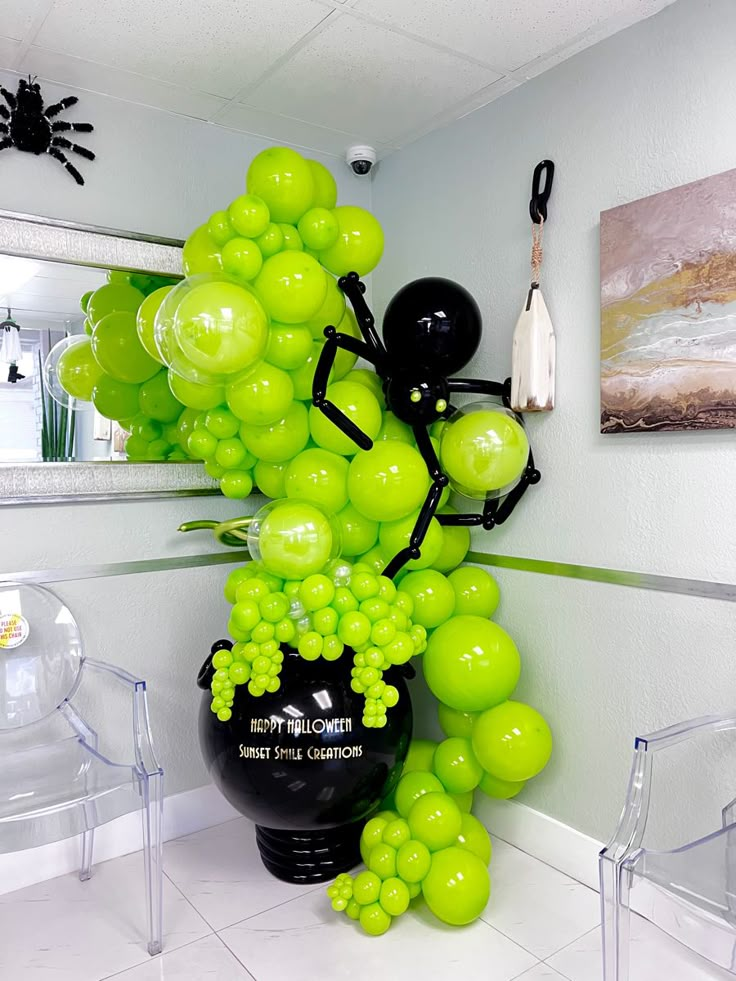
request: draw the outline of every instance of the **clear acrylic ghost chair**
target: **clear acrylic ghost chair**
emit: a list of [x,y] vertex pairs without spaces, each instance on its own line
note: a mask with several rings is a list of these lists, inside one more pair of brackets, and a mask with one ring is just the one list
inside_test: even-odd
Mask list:
[[654,754],[688,740],[736,728],[736,712],[730,715],[703,717],[669,727],[646,736],[637,737],[626,802],[615,834],[599,857],[603,942],[603,981],[628,981],[630,912],[632,907],[671,936],[712,963],[736,975],[736,799],[725,805],[721,813],[721,825],[708,835],[669,851],[655,850],[642,847],[649,816]]
[[[130,811],[141,809],[143,820],[144,865],[147,906],[148,951],[152,956],[162,950],[162,828],[163,774],[152,747],[145,682],[120,669],[84,656],[79,629],[69,609],[55,594],[41,586],[0,582],[0,853],[12,852],[80,835],[82,843],[80,880],[90,879],[95,828]],[[117,723],[116,687],[120,692],[132,730]],[[95,729],[85,718],[90,716],[81,706],[86,700],[104,722]],[[124,741],[127,749],[106,753],[107,743],[120,744]]]

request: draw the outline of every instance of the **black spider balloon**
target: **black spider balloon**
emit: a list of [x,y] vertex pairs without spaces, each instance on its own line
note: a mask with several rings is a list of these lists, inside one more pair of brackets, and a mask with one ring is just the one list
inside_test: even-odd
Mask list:
[[45,153],[57,159],[81,186],[85,180],[63,151],[69,150],[89,160],[95,160],[95,153],[59,134],[66,132],[79,132],[88,133],[93,131],[93,124],[51,120],[78,102],[77,96],[69,96],[45,108],[39,84],[29,76],[29,80],[21,79],[15,94],[0,85],[0,94],[8,105],[0,104],[0,150],[13,148],[38,155]]
[[[338,284],[351,302],[363,340],[338,332],[333,325],[325,328],[325,341],[315,373],[313,385],[313,404],[362,449],[371,449],[373,442],[346,414],[327,398],[329,375],[339,348],[353,352],[373,364],[382,383],[387,406],[401,422],[411,425],[418,449],[426,463],[432,482],[407,545],[391,559],[383,574],[392,577],[409,561],[420,557],[423,541],[449,479],[443,471],[426,427],[455,412],[449,401],[453,394],[472,393],[497,397],[510,408],[510,378],[503,382],[448,377],[467,365],[481,342],[482,320],[476,301],[465,289],[453,281],[440,278],[423,278],[407,284],[390,301],[383,320],[383,343],[376,332],[374,319],[364,299],[365,286],[354,271],[339,279]],[[481,514],[436,514],[438,522],[444,525],[481,526],[488,531],[508,518],[528,486],[541,480],[530,448],[525,468],[518,481],[505,496],[486,498]]]

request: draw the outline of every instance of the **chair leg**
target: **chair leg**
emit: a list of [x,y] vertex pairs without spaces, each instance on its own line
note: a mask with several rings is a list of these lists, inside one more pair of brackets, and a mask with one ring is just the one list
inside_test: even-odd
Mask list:
[[630,912],[628,890],[628,871],[603,854],[600,859],[600,869],[602,932],[603,981],[629,981]]
[[92,865],[94,841],[94,828],[83,833],[82,838],[82,852],[81,863],[79,871],[79,877],[81,881],[86,881],[90,879],[92,875]]
[[163,799],[163,773],[158,773],[149,777],[144,791],[143,825],[145,878],[146,882],[148,945],[148,953],[153,956],[162,952],[163,919],[162,900],[163,902],[162,827]]

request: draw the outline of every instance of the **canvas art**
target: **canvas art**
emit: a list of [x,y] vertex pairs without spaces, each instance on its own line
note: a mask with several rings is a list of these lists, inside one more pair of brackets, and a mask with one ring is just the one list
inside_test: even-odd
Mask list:
[[602,212],[601,221],[601,432],[609,433],[736,428],[736,169]]

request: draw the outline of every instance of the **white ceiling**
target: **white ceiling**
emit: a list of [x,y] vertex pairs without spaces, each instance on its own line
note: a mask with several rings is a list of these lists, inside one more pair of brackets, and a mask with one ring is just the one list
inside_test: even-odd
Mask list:
[[80,307],[80,299],[85,292],[95,289],[106,282],[105,271],[62,263],[40,261],[37,273],[21,287],[8,294],[0,295],[0,319],[5,319],[6,307],[10,307],[14,320],[21,326],[37,327],[39,321],[58,324],[61,329],[67,323],[77,325],[85,319]]
[[0,0],[0,66],[78,88],[207,120],[228,127],[338,155],[353,141],[373,143],[383,155],[493,100],[586,47],[662,9],[674,0],[21,0]]

